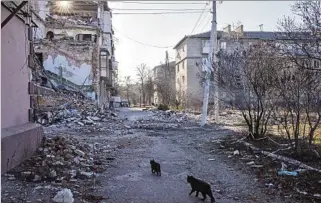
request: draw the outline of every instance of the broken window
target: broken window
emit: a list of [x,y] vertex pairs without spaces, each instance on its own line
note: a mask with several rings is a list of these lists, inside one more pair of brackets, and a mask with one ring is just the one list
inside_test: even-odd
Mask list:
[[92,41],[92,35],[90,34],[84,34],[83,36],[83,40],[86,41]]
[[106,75],[103,77],[109,77],[109,73],[108,75],[109,72],[107,71],[108,67],[108,52],[106,50],[102,50],[100,51],[99,62],[100,68]]
[[39,65],[41,65],[42,67],[43,63],[43,53],[35,53],[36,56],[38,61],[37,60],[37,64],[39,61]]
[[76,40],[79,41],[91,41],[96,42],[97,38],[96,35],[88,34],[77,34],[76,36]]

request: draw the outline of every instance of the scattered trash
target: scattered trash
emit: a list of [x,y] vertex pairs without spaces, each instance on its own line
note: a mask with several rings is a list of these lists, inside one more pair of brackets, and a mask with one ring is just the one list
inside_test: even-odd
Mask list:
[[263,165],[251,165],[252,168],[263,168]]
[[240,155],[240,154],[239,150],[235,150],[233,153],[234,156],[239,155]]
[[307,192],[299,190],[300,189],[296,188],[296,191],[301,194],[305,195],[309,194]]
[[269,188],[273,187],[275,185],[271,183],[265,183],[265,186]]
[[256,163],[253,161],[246,163],[246,165],[254,165]]
[[61,203],[73,203],[74,201],[73,195],[70,189],[66,189],[66,188],[62,190],[57,193],[53,199],[54,202]]
[[278,173],[279,176],[285,175],[288,176],[298,176],[298,172],[296,171],[291,171],[283,170],[279,170]]

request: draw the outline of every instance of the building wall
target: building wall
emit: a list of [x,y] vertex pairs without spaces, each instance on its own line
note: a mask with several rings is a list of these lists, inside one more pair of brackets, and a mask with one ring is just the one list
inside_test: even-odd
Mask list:
[[60,67],[62,67],[62,74],[64,78],[78,85],[92,85],[92,79],[91,64],[86,63],[82,63],[78,64],[73,60],[63,55],[57,54],[59,55],[55,55],[51,53],[47,53],[47,57],[44,60],[44,66],[45,70],[48,70],[59,75],[60,75]]
[[[29,45],[27,37],[27,28],[23,21],[14,16],[5,27],[1,29],[1,84],[1,128],[7,128],[28,123],[28,111],[30,104],[28,91],[29,73],[28,63],[26,63],[29,52]],[[1,6],[1,18],[4,19],[11,13],[7,9]]]
[[60,35],[71,37],[73,37],[75,40],[77,34],[89,34],[93,35],[97,34],[97,31],[91,28],[78,28],[75,26],[76,27],[65,29],[67,28],[48,28],[46,29],[46,33],[50,31],[54,33],[55,35],[54,39]]
[[187,59],[187,70],[188,70],[186,74],[187,76],[187,83],[186,81],[187,89],[187,95],[189,100],[193,100],[198,101],[198,100],[202,101],[203,89],[200,84],[200,79],[198,75],[199,71],[199,69],[196,65],[196,62],[200,62],[201,59],[200,58],[198,59],[194,58],[192,59]]
[[[202,93],[203,91],[198,78],[199,69],[196,65],[196,62],[200,63],[203,56],[202,53],[202,38],[188,38],[181,46],[177,47],[179,52],[184,54],[180,54],[181,59],[176,59],[176,90],[179,91],[183,98],[184,98],[187,105],[193,104],[198,101],[202,98]],[[182,51],[182,48],[185,44],[185,52]]]
[[37,17],[34,13],[32,18],[33,20],[37,25],[38,27],[33,29],[33,34],[34,39],[42,39],[46,37],[46,30],[45,26],[44,21],[43,21],[38,17]]
[[202,39],[200,38],[189,38],[187,41],[188,45],[187,43],[187,56],[190,57],[201,57],[202,55]]
[[103,14],[103,22],[102,26],[103,28],[103,32],[111,33],[112,24],[112,20],[110,11],[104,11]]
[[60,40],[54,41],[44,40],[36,43],[35,48],[36,53],[43,53],[43,65],[45,70],[48,70],[60,76],[61,72],[60,66],[62,69],[62,76],[66,79],[78,85],[92,85],[93,78],[92,67],[91,63],[93,50],[92,46],[90,42],[86,42],[74,45],[72,44],[74,43],[67,40]]

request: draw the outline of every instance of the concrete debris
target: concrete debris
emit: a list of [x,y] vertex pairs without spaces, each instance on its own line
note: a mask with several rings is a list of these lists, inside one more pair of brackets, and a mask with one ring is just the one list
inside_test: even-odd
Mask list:
[[239,150],[235,150],[233,153],[234,156],[239,155],[240,155],[240,154]]
[[74,201],[73,195],[70,189],[66,189],[66,188],[62,190],[57,193],[53,199],[54,202],[61,203],[73,203]]
[[90,178],[94,176],[94,173],[92,172],[86,172],[82,171],[78,173],[80,174],[77,176],[85,178]]
[[140,129],[153,130],[160,130],[174,128],[178,128],[179,126],[178,124],[168,123],[152,123],[148,121],[137,121],[132,124],[132,128]]
[[249,162],[248,161],[247,165],[254,165],[256,163],[253,161]]
[[152,118],[149,120],[160,121],[164,121],[174,123],[178,123],[187,122],[188,120],[188,114],[180,112],[176,112],[172,110],[163,111],[159,110],[153,109],[149,111],[153,112],[153,114]]
[[[41,124],[45,126],[54,125],[52,124],[64,125],[68,127],[72,127],[75,125],[83,126],[88,125],[97,125],[97,122],[101,122],[112,121],[119,116],[114,112],[107,110],[103,110],[98,108],[96,104],[92,101],[88,100],[71,97],[71,101],[61,100],[66,102],[64,103],[54,103],[49,101],[53,98],[48,99],[47,105],[41,110],[36,114],[36,121]],[[48,110],[48,105],[57,105]]]
[[77,149],[73,151],[75,152],[75,153],[80,156],[83,157],[85,156],[85,152],[82,151],[78,149]]
[[72,179],[82,178],[83,179],[93,177],[92,169],[96,172],[103,171],[102,167],[104,166],[97,155],[93,158],[94,154],[91,152],[94,147],[96,151],[102,151],[97,143],[92,145],[85,143],[81,143],[74,138],[70,138],[61,136],[57,136],[52,138],[47,138],[44,140],[43,147],[39,149],[37,154],[36,154],[30,159],[22,164],[25,170],[18,174],[15,174],[15,178],[18,178],[32,182],[44,182],[49,181],[55,183],[68,182]]

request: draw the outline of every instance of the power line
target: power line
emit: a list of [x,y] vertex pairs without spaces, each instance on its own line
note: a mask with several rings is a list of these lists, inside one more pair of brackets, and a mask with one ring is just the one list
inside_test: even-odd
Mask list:
[[[161,14],[159,15],[164,14],[182,14],[197,13],[204,13],[204,11],[200,12],[202,11],[197,12],[197,11],[193,12],[150,12],[146,13],[145,11],[145,13],[141,12],[129,13],[122,12],[120,13],[114,12],[111,14],[116,15],[114,14],[119,15],[124,14],[133,15],[138,14],[136,15],[155,14]],[[207,12],[210,12],[210,10],[207,10]]]
[[200,26],[202,26],[206,19],[210,14],[211,13],[206,13],[209,15],[204,15],[200,20],[198,25],[196,27],[196,31],[199,27],[200,29]]
[[207,3],[206,3],[203,9],[203,10],[200,15],[192,31],[190,35],[193,33],[199,22],[205,10],[208,5]]
[[131,11],[131,10],[135,11],[138,10],[136,11],[142,10],[144,11],[145,10],[149,11],[152,10],[150,11],[155,10],[160,10],[175,11],[201,11],[204,9],[195,9],[185,8],[179,9],[163,8],[134,8],[136,9],[130,8],[129,9],[123,8],[112,8],[110,9],[115,10],[119,11],[118,10],[122,11],[123,10],[127,10]]
[[[189,11],[183,12],[185,11],[170,12],[172,11],[166,12],[167,11],[161,12],[112,12],[113,16],[114,14],[119,15],[123,14],[128,15],[126,14],[130,15],[133,15],[138,14],[136,15],[155,14],[184,14],[196,13],[200,13],[203,11],[199,11],[195,10],[197,11],[192,12],[194,11]],[[77,16],[79,16],[78,13],[70,11],[70,12],[67,13],[69,14],[73,14]],[[40,11],[47,11],[45,10],[37,10]],[[210,12],[210,10],[205,11],[208,12]]]
[[202,33],[207,26],[208,26],[211,21],[211,17],[210,17],[202,29],[201,31]]
[[182,5],[193,5],[197,4],[196,5],[198,4],[199,5],[204,3],[188,2],[165,2],[167,3],[163,2],[136,2],[132,1],[128,2],[125,1],[121,3],[134,4],[167,4]]
[[[205,24],[201,31],[202,33],[204,30],[209,24],[211,21],[212,17],[210,14],[210,17],[206,23]],[[217,6],[217,8],[220,8],[221,3],[220,2]],[[205,18],[204,17],[204,19],[205,19]]]
[[113,25],[114,30],[118,32],[122,35],[131,40],[142,45],[151,47],[164,49],[166,48],[170,48],[174,46],[160,46],[147,44],[136,40],[118,31],[120,30],[116,29]]

